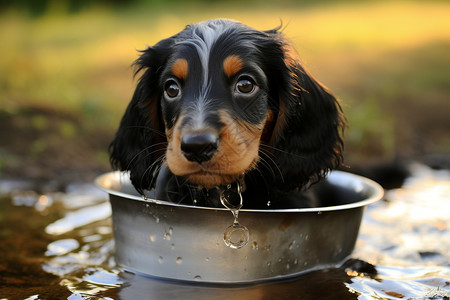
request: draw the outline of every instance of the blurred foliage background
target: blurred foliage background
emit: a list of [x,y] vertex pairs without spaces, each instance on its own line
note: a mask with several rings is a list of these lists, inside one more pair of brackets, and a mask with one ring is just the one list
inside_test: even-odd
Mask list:
[[187,24],[220,17],[235,19],[259,29],[271,29],[283,22],[284,32],[292,41],[305,65],[315,77],[330,88],[342,101],[349,125],[345,132],[345,156],[347,165],[361,165],[400,158],[421,160],[431,157],[449,157],[450,148],[450,3],[443,1],[312,1],[228,1],[134,0],[128,1],[48,0],[44,1],[24,0],[0,0],[0,176],[66,180],[85,179],[109,169],[107,149],[136,84],[130,64],[137,58],[137,50],[142,49],[178,32]]

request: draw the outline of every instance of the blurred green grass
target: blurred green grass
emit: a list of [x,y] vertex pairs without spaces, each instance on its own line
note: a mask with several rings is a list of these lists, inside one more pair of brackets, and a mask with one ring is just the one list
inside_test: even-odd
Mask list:
[[[350,125],[345,136],[347,157],[354,161],[399,155],[415,156],[430,153],[450,153],[450,140],[448,133],[450,126],[450,3],[427,1],[399,1],[365,2],[343,1],[343,2],[304,6],[292,4],[286,5],[248,3],[250,7],[222,2],[202,3],[177,2],[171,6],[163,4],[120,7],[94,6],[69,15],[62,5],[55,5],[39,17],[31,17],[19,9],[10,8],[0,13],[0,115],[9,117],[19,115],[31,107],[69,115],[75,119],[59,121],[55,132],[63,141],[93,134],[99,127],[112,137],[135,86],[130,65],[137,57],[136,49],[142,49],[183,29],[186,24],[219,17],[232,18],[259,29],[276,28],[283,19],[285,34],[290,38],[307,68],[341,99]],[[54,124],[45,120],[45,114],[36,114],[25,122],[43,135]],[[48,150],[44,138],[33,142],[29,150],[35,154]],[[4,142],[6,135],[2,134],[0,152],[14,152]],[[106,148],[97,155],[106,163]]]

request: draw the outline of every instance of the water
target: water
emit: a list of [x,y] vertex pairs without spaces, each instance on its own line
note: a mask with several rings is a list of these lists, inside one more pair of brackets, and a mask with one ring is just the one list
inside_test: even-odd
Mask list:
[[[65,193],[45,190],[28,182],[12,181],[0,181],[0,299],[244,299],[450,299],[450,171],[433,171],[421,165],[413,165],[413,175],[401,189],[387,191],[386,200],[370,206],[366,211],[355,250],[350,261],[341,267],[313,271],[288,280],[266,282],[261,284],[224,286],[195,283],[182,283],[155,279],[127,272],[115,264],[110,211],[106,195],[90,184],[75,184],[68,187]],[[170,239],[172,233],[169,227],[164,238]],[[178,257],[176,263],[183,264],[185,259]],[[291,244],[294,249],[298,243],[293,240]],[[256,249],[259,244],[246,245]],[[290,267],[297,262],[292,261]]]

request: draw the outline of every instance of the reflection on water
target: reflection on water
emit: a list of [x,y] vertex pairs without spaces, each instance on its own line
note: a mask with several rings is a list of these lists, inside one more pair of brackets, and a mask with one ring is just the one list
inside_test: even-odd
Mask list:
[[408,178],[401,189],[386,191],[386,202],[375,203],[366,210],[358,241],[353,255],[376,265],[378,273],[376,280],[360,277],[353,278],[351,283],[347,285],[349,289],[363,295],[358,299],[449,299],[450,295],[450,172],[446,170],[433,170],[421,165],[411,165],[413,176]]
[[376,266],[376,272],[366,272],[356,265],[348,264],[340,268],[313,271],[289,280],[253,285],[239,286],[196,285],[171,282],[137,275],[124,271],[114,262],[114,249],[109,204],[105,195],[90,184],[75,184],[68,187],[65,193],[47,191],[35,192],[41,189],[25,182],[13,181],[0,181],[0,236],[2,240],[0,263],[0,299],[46,299],[54,297],[64,299],[138,299],[144,297],[150,299],[309,299],[450,299],[450,171],[436,171],[420,165],[412,165],[413,174],[401,189],[387,191],[386,201],[371,205],[366,211],[356,248],[352,257],[366,261]]

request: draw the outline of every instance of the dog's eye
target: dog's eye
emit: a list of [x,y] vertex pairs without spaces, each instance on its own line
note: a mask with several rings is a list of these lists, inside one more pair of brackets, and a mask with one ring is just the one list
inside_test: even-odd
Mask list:
[[178,83],[173,80],[168,80],[165,85],[165,93],[167,97],[168,98],[172,99],[177,97],[181,94],[181,90],[178,84]]
[[252,93],[255,89],[256,86],[252,78],[245,76],[246,77],[241,77],[236,84],[236,92],[243,94],[247,94]]

